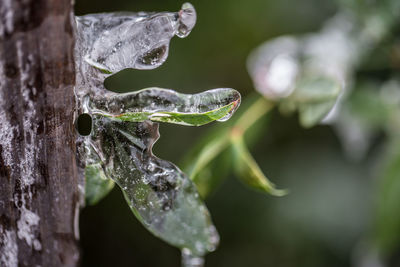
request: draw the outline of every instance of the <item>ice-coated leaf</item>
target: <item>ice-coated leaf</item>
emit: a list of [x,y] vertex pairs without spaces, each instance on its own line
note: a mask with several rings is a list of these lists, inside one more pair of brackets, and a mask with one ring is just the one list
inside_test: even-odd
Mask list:
[[195,255],[201,256],[210,251],[214,250],[218,242],[218,235],[211,221],[209,213],[199,196],[195,185],[172,163],[159,159],[152,154],[151,149],[155,141],[159,138],[158,129],[158,124],[149,121],[141,122],[132,122],[115,120],[99,115],[93,115],[93,131],[88,142],[103,160],[99,162],[103,167],[106,176],[112,178],[121,188],[130,207],[138,219],[154,234],[169,243],[180,248],[185,248]]
[[85,175],[86,179],[85,190],[85,194],[86,204],[91,205],[95,205],[103,198],[113,189],[115,184],[114,181],[106,177],[102,168],[100,164],[90,164],[85,167]]
[[157,114],[175,114],[171,119],[162,121],[188,125],[200,125],[215,120],[226,120],[233,114],[240,102],[240,94],[232,89],[217,89],[194,95],[179,94],[171,90],[154,88],[126,94],[109,93],[104,96],[97,96],[86,101],[88,113],[92,115],[93,121],[93,129],[88,141],[89,146],[87,150],[96,152],[95,158],[102,167],[106,176],[114,180],[124,192],[127,202],[136,216],[150,231],[167,242],[178,247],[190,250],[193,255],[201,256],[215,248],[218,238],[215,228],[212,224],[207,209],[200,198],[195,185],[173,164],[159,159],[152,155],[151,149],[154,143],[158,138],[158,124],[150,122],[154,118],[158,120]]
[[236,173],[242,182],[252,188],[275,196],[283,196],[287,194],[286,190],[277,189],[273,183],[269,181],[260,168],[248,150],[244,142],[242,135],[238,134],[232,137],[232,145],[234,153],[234,168]]
[[196,126],[202,125],[216,120],[223,121],[228,119],[238,107],[240,103],[240,94],[235,90],[227,88],[216,89],[192,95],[178,93],[172,90],[157,88],[149,88],[140,91],[123,94],[109,94],[104,98],[96,99],[89,104],[93,114],[100,114],[118,120],[136,122],[141,122],[146,120]]

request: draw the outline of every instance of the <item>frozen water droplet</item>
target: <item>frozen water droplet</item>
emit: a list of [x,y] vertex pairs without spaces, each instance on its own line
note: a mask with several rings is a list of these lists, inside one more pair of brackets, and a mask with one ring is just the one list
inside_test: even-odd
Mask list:
[[179,12],[179,20],[178,18],[179,23],[178,30],[176,35],[181,38],[185,37],[190,33],[194,26],[196,22],[197,17],[196,12],[192,4],[188,3],[183,3],[182,8]]
[[181,252],[182,256],[182,267],[200,267],[204,266],[204,259],[202,256],[198,256],[194,255],[193,254],[189,249],[185,248],[183,248]]
[[237,100],[233,102],[232,101],[233,106],[231,110],[223,117],[217,120],[218,121],[222,122],[226,121],[232,117],[232,116],[235,112],[239,106],[240,104],[240,99]]

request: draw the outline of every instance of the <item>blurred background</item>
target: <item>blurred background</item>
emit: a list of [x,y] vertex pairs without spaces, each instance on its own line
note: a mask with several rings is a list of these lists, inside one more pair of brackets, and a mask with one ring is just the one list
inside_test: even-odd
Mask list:
[[[365,267],[400,266],[400,162],[396,123],[392,118],[396,108],[387,110],[386,100],[398,107],[400,56],[400,31],[399,14],[394,12],[393,6],[398,0],[343,1],[327,0],[246,0],[192,1],[198,16],[197,23],[191,34],[185,39],[173,38],[168,59],[160,68],[149,71],[125,70],[106,79],[106,88],[116,92],[126,92],[153,86],[173,89],[185,93],[194,93],[218,87],[237,88],[245,102],[240,109],[246,110],[246,100],[258,97],[246,67],[246,60],[251,51],[264,42],[282,35],[299,35],[318,32],[331,17],[344,10],[364,23],[370,19],[388,31],[370,45],[351,73],[353,90],[348,93],[345,118],[352,118],[350,125],[362,125],[351,132],[353,139],[345,138],[336,124],[322,124],[309,129],[301,128],[296,115],[284,116],[275,110],[263,117],[246,138],[249,149],[265,174],[280,188],[288,188],[291,193],[283,197],[276,197],[256,192],[244,186],[228,168],[226,179],[222,180],[205,201],[222,239],[218,249],[206,256],[206,266],[221,266],[338,267],[354,266]],[[82,266],[124,266],[157,267],[180,266],[180,252],[151,235],[132,214],[117,186],[110,194],[96,205],[87,207],[82,211],[80,220],[82,255]],[[153,149],[155,154],[182,167],[186,154],[213,129],[225,125],[217,122],[201,127],[190,127],[162,124],[160,128],[161,137]],[[100,12],[125,11],[178,11],[183,3],[175,0],[76,0],[76,15]],[[382,93],[383,88],[392,88]],[[373,34],[376,28],[370,28]]]

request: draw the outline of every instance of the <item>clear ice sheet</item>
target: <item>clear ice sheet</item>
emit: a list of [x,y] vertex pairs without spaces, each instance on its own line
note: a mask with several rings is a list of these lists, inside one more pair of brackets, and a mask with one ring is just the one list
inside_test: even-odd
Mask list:
[[104,79],[111,74],[127,68],[144,69],[152,69],[161,65],[167,59],[170,41],[173,36],[184,37],[188,35],[194,26],[196,19],[196,12],[191,4],[185,3],[179,12],[143,13],[108,13],[88,15],[76,18],[76,26],[77,40],[75,48],[76,76],[77,115],[88,112],[92,118],[92,130],[90,136],[78,136],[78,152],[83,163],[90,168],[89,177],[99,192],[92,192],[91,198],[94,202],[112,188],[105,178],[111,179],[120,187],[130,207],[135,215],[149,231],[170,244],[182,249],[182,263],[186,266],[202,266],[204,261],[201,257],[216,248],[219,238],[208,211],[192,181],[172,163],[158,158],[152,154],[152,147],[159,137],[157,121],[197,126],[216,120],[223,121],[229,119],[240,104],[240,93],[230,88],[215,89],[193,95],[179,94],[172,90],[159,88],[149,88],[125,94],[119,94],[107,91],[104,87]]

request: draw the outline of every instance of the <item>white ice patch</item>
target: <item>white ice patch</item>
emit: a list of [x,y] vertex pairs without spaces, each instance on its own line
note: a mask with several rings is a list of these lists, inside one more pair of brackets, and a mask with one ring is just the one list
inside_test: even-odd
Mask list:
[[[13,142],[14,136],[14,132],[16,129],[16,127],[13,127],[5,117],[0,116],[0,144],[2,147],[2,156],[5,165],[10,167],[11,168],[13,167],[12,162],[11,145]],[[0,112],[3,112],[1,105],[0,107]]]
[[[24,113],[23,119],[24,137],[25,142],[24,149],[25,151],[24,156],[21,160],[20,164],[21,176],[21,182],[22,186],[27,186],[32,185],[35,181],[34,173],[35,173],[36,156],[40,148],[41,144],[37,144],[36,139],[36,135],[35,126],[33,122],[37,116],[35,107],[34,103],[30,98],[30,93],[36,94],[36,88],[34,88],[34,82],[30,74],[32,66],[30,62],[34,60],[32,55],[28,55],[28,59],[27,61],[23,59],[23,55],[18,54],[18,60],[19,68],[21,71],[21,93],[23,97],[25,103],[26,109]],[[23,51],[20,42],[17,42],[17,51]]]
[[[12,149],[11,144],[13,144],[14,137],[15,139],[14,132],[19,129],[18,128],[14,126],[12,126],[5,116],[0,116],[0,145],[2,148],[2,155],[1,155],[4,161],[4,164],[12,169],[13,165],[12,155],[11,153]],[[4,109],[4,104],[2,100],[4,98],[3,94],[0,94],[0,114],[6,114],[6,111]]]
[[27,209],[23,206],[21,209],[21,214],[20,218],[17,223],[18,233],[17,231],[18,237],[19,239],[24,240],[25,240],[27,244],[36,250],[41,250],[42,248],[40,241],[35,238],[34,230],[38,228],[38,227],[40,219],[38,215],[35,213]]
[[4,16],[5,23],[4,24],[0,24],[0,36],[4,36],[7,33],[12,33],[14,30],[14,12],[10,10],[14,9],[12,8],[13,0],[3,0],[3,10],[7,10],[7,11]]
[[2,242],[3,246],[1,250],[0,251],[0,265],[6,267],[17,267],[18,265],[18,248],[16,242],[16,237],[14,232],[5,230],[3,232],[3,228],[0,224],[0,239]]
[[[12,163],[11,144],[13,143],[14,135],[14,131],[18,128],[12,127],[5,114],[7,113],[4,107],[5,103],[5,99],[4,91],[0,90],[0,126],[0,145],[2,148],[2,157],[6,166],[13,167]],[[0,76],[3,77],[5,76],[4,71],[4,64],[0,64]],[[0,79],[0,87],[4,87],[4,81]]]

